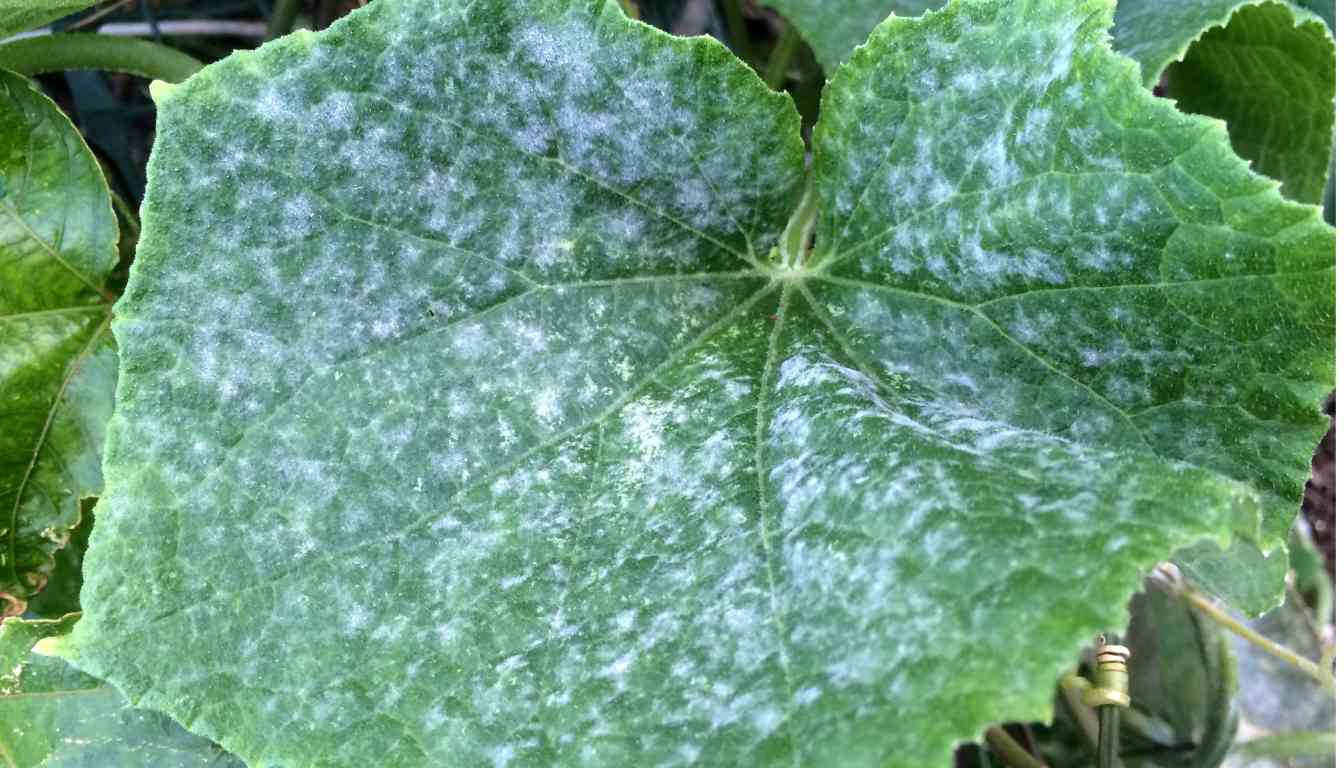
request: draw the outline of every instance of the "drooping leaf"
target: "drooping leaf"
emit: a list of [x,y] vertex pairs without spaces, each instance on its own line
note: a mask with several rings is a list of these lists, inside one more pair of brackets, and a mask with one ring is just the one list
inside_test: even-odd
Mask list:
[[1255,0],[1199,0],[1195,2],[1171,2],[1167,0],[1119,0],[1114,31],[1116,49],[1140,61],[1145,83],[1156,84],[1164,71],[1168,73],[1168,95],[1176,99],[1181,109],[1226,120],[1234,149],[1261,173],[1282,181],[1286,197],[1314,204],[1322,200],[1329,169],[1334,124],[1335,48],[1332,35],[1322,18],[1287,2]]
[[0,70],[0,401],[3,405],[4,428],[0,430],[0,613],[21,613],[26,599],[41,589],[52,566],[52,553],[62,546],[79,519],[78,498],[98,493],[101,487],[101,450],[104,426],[110,415],[117,368],[116,351],[109,333],[110,297],[105,286],[117,259],[117,227],[99,165],[67,118],[25,79]]
[[[1122,734],[1126,752],[1149,755],[1140,765],[1156,768],[1219,768],[1237,730],[1237,667],[1224,630],[1180,598],[1151,587],[1131,600],[1131,622],[1123,643],[1131,650],[1130,691],[1142,718],[1130,717]],[[1154,744],[1158,729],[1168,744]],[[1150,731],[1132,725],[1140,722]],[[1128,757],[1127,763],[1139,762]]]
[[0,40],[13,35],[33,29],[66,16],[96,5],[99,0],[0,0]]
[[74,613],[55,621],[8,619],[0,624],[0,764],[14,768],[242,768],[242,763],[207,740],[191,734],[162,714],[131,707],[114,688],[74,669],[64,661],[30,652],[36,641],[65,634],[79,617]]
[[1185,577],[1204,591],[1213,593],[1252,616],[1258,616],[1280,605],[1284,598],[1284,580],[1288,567],[1288,553],[1286,547],[1275,547],[1268,552],[1262,552],[1259,544],[1247,537],[1238,537],[1230,547],[1223,548],[1211,543],[1202,543],[1182,550],[1176,558]]
[[863,43],[875,27],[889,15],[918,16],[929,10],[941,7],[945,0],[853,0],[839,5],[829,0],[765,0],[764,4],[775,8],[797,27],[801,36],[812,48],[818,60],[827,73],[832,73],[849,58],[855,47]]
[[53,568],[42,591],[28,601],[27,615],[49,618],[62,616],[80,611],[79,592],[82,585],[82,561],[88,545],[88,540],[94,520],[94,506],[97,499],[89,498],[80,500],[80,516],[78,526],[71,531],[68,543],[55,553]]
[[59,652],[255,763],[439,765],[934,765],[990,722],[1046,716],[1052,684],[1087,636],[1120,624],[1139,574],[1177,548],[1203,539],[1277,541],[1319,431],[1318,396],[1331,379],[1333,233],[1311,209],[1286,202],[1233,155],[1219,126],[1149,96],[1133,63],[1109,52],[1105,3],[1068,0],[968,0],[922,20],[889,20],[831,84],[816,138],[818,249],[802,267],[806,215],[778,242],[804,175],[798,121],[789,104],[712,40],[672,40],[599,1],[382,0],[332,27],[233,57],[163,94],[139,254],[114,327],[123,353],[119,403],[108,433],[108,483],[86,561],[85,616]]
[[[22,620],[13,616],[0,621],[0,695],[10,695],[18,691],[21,685],[23,668],[33,646],[42,639],[68,634],[79,618],[79,614],[69,614],[53,619]],[[21,722],[16,722],[16,726],[22,726]]]

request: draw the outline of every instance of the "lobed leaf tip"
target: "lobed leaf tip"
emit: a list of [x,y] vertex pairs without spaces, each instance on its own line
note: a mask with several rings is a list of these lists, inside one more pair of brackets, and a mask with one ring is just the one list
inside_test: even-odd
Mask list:
[[167,98],[176,88],[177,84],[170,83],[162,80],[154,79],[149,86],[149,90],[151,98],[156,106],[161,106],[165,103]]

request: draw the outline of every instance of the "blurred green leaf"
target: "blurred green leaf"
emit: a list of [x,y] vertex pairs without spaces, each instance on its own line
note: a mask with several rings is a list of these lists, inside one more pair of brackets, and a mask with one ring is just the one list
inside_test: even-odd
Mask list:
[[96,5],[100,0],[0,0],[0,39],[33,29],[71,14]]

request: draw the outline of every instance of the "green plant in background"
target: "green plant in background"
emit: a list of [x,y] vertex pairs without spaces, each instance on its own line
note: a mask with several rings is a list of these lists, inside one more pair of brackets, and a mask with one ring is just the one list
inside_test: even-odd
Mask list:
[[[83,568],[82,614],[5,622],[0,657],[17,669],[0,692],[1,754],[13,763],[210,764],[236,760],[157,713],[163,712],[254,765],[936,764],[997,721],[1057,719],[1043,753],[1061,766],[1092,758],[1096,734],[1057,681],[1083,640],[1123,622],[1139,574],[1174,554],[1189,578],[1239,609],[1258,614],[1281,601],[1287,536],[1333,371],[1333,230],[1253,169],[1284,176],[1289,196],[1318,201],[1329,140],[1280,152],[1243,102],[1201,101],[1228,128],[1149,95],[1153,68],[1110,51],[1108,4],[1067,0],[964,0],[934,14],[883,21],[846,65],[845,33],[863,38],[878,19],[840,18],[821,43],[801,10],[792,19],[832,75],[807,147],[791,100],[770,90],[797,81],[800,50],[791,26],[752,72],[714,41],[676,39],[628,19],[639,3],[382,0],[322,33],[301,32],[154,92],[160,113],[140,248],[112,324],[123,357],[105,464],[108,482]],[[106,336],[117,230],[97,163],[52,103],[10,75],[73,144],[51,163],[69,204],[9,193],[47,218],[13,262],[20,297],[50,294],[37,319],[92,318],[47,356],[27,397],[46,417],[27,471],[51,509],[15,503],[13,605],[33,597],[84,496],[101,492],[97,464],[116,354]],[[1135,603],[1135,706],[1120,735],[1159,765],[1218,765],[1235,730],[1226,641],[1196,600]],[[1284,18],[1309,76],[1334,63],[1326,25],[1271,5]],[[1172,693],[1142,671],[1185,664],[1193,652],[1206,673],[1185,683],[1190,707],[1151,708]],[[1213,54],[1184,59],[1204,90],[1234,86]],[[997,727],[982,761],[1037,760]],[[1184,33],[1224,52],[1238,30],[1213,22]],[[1330,105],[1333,93],[1306,79],[1280,101]],[[34,334],[15,330],[2,341],[22,369]],[[21,40],[0,46],[0,62],[40,58]],[[38,155],[14,141],[13,169]]]

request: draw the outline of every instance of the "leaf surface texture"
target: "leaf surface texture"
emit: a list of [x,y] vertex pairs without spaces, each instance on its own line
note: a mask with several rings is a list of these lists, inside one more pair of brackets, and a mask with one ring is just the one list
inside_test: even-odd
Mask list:
[[992,721],[1045,717],[1052,683],[1087,637],[1124,623],[1124,605],[1144,569],[1197,540],[1274,542],[1322,426],[1313,401],[1332,379],[1332,230],[1246,169],[1217,125],[1149,97],[1133,64],[1107,49],[1105,4],[1055,0],[959,2],[934,16],[889,20],[830,85],[816,136],[817,244],[805,267],[774,248],[805,183],[797,113],[714,41],[670,39],[600,2],[386,2],[361,10],[322,35],[302,34],[213,66],[163,98],[140,251],[114,327],[123,355],[118,407],[108,434],[107,483],[87,558],[83,618],[60,653],[252,762],[270,765],[932,765]]

